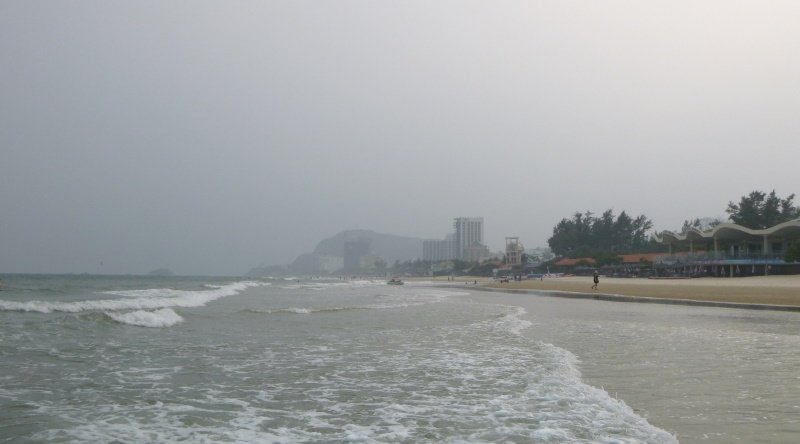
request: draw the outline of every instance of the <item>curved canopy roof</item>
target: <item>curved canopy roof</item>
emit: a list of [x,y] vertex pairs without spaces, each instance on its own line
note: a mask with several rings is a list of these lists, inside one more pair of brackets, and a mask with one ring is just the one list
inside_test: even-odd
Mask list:
[[723,240],[761,240],[763,236],[776,237],[795,237],[800,238],[800,219],[796,219],[791,221],[785,222],[766,229],[751,229],[737,224],[729,223],[722,223],[707,231],[701,231],[692,227],[686,234],[680,234],[666,230],[652,236],[658,243],[675,243],[685,241],[698,241],[718,239]]

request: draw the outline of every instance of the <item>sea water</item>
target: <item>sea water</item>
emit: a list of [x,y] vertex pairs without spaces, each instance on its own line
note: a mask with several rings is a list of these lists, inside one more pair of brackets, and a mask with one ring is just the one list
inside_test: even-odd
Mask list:
[[328,280],[55,276],[5,276],[0,298],[0,442],[370,442],[538,442],[663,443],[676,442],[674,435],[652,425],[622,400],[583,380],[577,356],[532,334],[525,308],[511,304],[488,303],[470,299],[465,291],[422,284],[390,286],[379,280]]

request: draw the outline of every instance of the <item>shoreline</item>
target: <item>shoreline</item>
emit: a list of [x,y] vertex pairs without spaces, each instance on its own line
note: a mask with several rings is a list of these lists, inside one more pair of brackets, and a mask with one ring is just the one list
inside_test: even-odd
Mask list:
[[634,296],[605,293],[576,292],[553,290],[519,289],[508,289],[485,286],[471,286],[462,285],[454,287],[487,292],[497,292],[513,294],[526,294],[550,297],[556,297],[574,299],[587,299],[616,302],[646,303],[653,304],[677,305],[745,309],[752,310],[762,310],[800,312],[800,305],[785,305],[716,301],[696,299],[665,298],[642,296]]
[[[539,280],[512,281],[508,283],[499,283],[488,278],[461,277],[456,281],[449,281],[453,287],[483,291],[492,291],[516,294],[531,294],[555,297],[612,301],[732,308],[756,310],[766,310],[800,312],[800,275],[784,276],[777,275],[740,278],[647,279],[643,278],[611,278],[601,277],[599,290],[595,291],[591,290],[591,277],[569,276]],[[445,283],[435,278],[434,282]],[[477,280],[478,284],[472,284]]]
[[535,293],[563,298],[534,297],[531,290],[497,289],[474,285],[459,287],[470,290],[466,300],[488,304],[495,303],[524,309],[524,319],[531,323],[520,334],[566,350],[575,356],[581,380],[590,386],[600,388],[626,404],[651,424],[674,435],[681,442],[729,443],[733,441],[756,442],[795,443],[799,431],[796,420],[798,386],[785,383],[795,378],[798,361],[795,351],[798,337],[797,314],[793,312],[763,310],[720,310],[715,306],[688,306],[684,301],[641,299],[639,304],[593,304],[579,299],[593,299],[594,295]]

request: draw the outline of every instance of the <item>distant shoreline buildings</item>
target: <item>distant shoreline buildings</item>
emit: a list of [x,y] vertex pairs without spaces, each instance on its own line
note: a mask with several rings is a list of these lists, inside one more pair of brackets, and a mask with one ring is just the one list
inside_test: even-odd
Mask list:
[[471,262],[478,262],[492,255],[484,243],[484,217],[459,217],[454,219],[453,227],[454,231],[446,235],[445,239],[429,239],[423,241],[423,260],[434,262],[438,262],[456,259]]

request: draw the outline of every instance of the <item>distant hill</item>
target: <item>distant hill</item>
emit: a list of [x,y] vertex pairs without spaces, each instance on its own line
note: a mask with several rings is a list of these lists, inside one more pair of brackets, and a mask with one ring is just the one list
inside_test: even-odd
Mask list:
[[422,239],[418,238],[379,233],[369,230],[346,230],[319,242],[314,250],[313,254],[321,256],[330,256],[343,257],[345,242],[363,239],[370,240],[372,253],[380,256],[390,264],[397,260],[404,261],[422,257]]
[[342,268],[342,261],[344,254],[345,243],[349,241],[369,240],[371,254],[379,256],[390,266],[396,261],[402,262],[422,257],[422,239],[417,238],[378,233],[371,230],[347,230],[325,239],[321,240],[316,246],[313,252],[299,255],[290,265],[265,267],[264,265],[252,269],[245,275],[251,277],[260,277],[283,274],[323,274],[335,272]]

